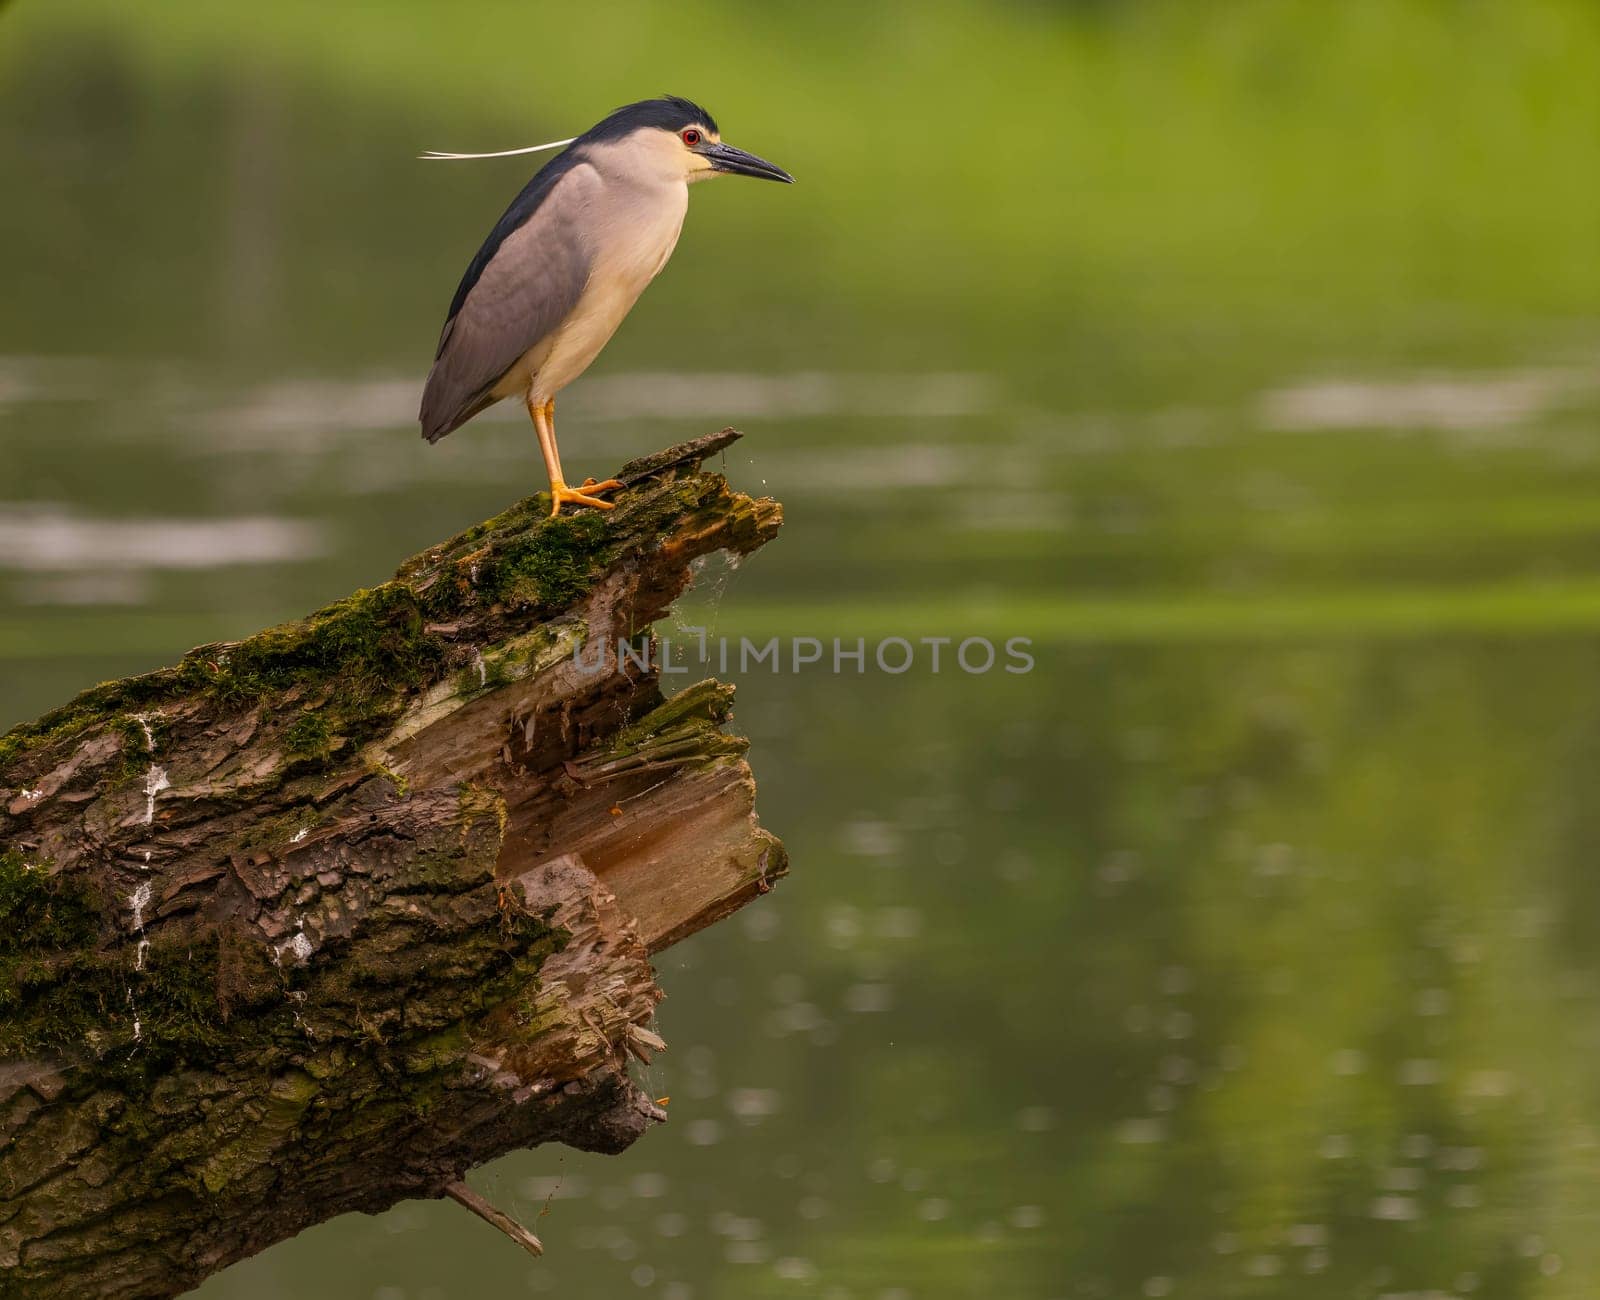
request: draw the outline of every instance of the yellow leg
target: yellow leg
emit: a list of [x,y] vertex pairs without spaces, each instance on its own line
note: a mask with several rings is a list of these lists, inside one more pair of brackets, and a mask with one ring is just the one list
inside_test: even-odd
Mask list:
[[553,422],[554,404],[553,399],[541,406],[529,401],[527,406],[535,427],[550,482],[552,501],[551,517],[558,515],[562,505],[568,503],[602,509],[613,509],[615,504],[601,499],[593,493],[621,489],[624,485],[614,478],[599,482],[591,478],[585,480],[580,489],[570,488],[565,482],[560,463]]

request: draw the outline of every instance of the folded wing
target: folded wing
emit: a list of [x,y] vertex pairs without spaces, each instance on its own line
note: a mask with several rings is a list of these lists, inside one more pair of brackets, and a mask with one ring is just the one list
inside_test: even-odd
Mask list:
[[550,337],[574,309],[588,278],[592,259],[582,235],[585,224],[582,217],[599,179],[593,168],[575,159],[563,167],[565,154],[538,173],[505,213],[471,263],[456,293],[424,391],[419,416],[424,437],[433,442],[449,433],[496,400],[491,391],[526,353]]

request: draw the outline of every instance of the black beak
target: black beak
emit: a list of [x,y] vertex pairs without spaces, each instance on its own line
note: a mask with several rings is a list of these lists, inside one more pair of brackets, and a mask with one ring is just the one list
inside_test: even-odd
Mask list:
[[794,178],[781,168],[741,149],[722,143],[712,143],[702,147],[700,151],[709,161],[714,171],[743,175],[787,183],[793,183]]

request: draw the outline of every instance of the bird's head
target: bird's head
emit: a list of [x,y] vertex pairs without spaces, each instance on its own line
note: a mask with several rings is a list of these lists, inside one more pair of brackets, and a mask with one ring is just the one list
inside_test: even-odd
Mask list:
[[454,160],[496,158],[536,153],[566,147],[568,154],[577,154],[608,171],[652,180],[691,182],[724,174],[743,175],[793,184],[793,177],[777,165],[722,141],[717,123],[707,111],[687,99],[671,96],[630,104],[618,109],[579,137],[485,154],[427,151],[420,157],[433,160]]
[[794,178],[781,168],[753,154],[723,142],[715,119],[700,106],[676,96],[633,103],[615,111],[576,142],[592,155],[605,154],[623,168],[648,172],[662,179],[680,179],[688,183],[728,173],[790,183]]

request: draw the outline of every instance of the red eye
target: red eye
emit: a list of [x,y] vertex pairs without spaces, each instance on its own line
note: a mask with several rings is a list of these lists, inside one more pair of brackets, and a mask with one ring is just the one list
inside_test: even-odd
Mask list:
[[681,138],[685,144],[692,147],[700,143],[702,137],[700,132],[695,129],[691,128],[684,130],[681,134]]

